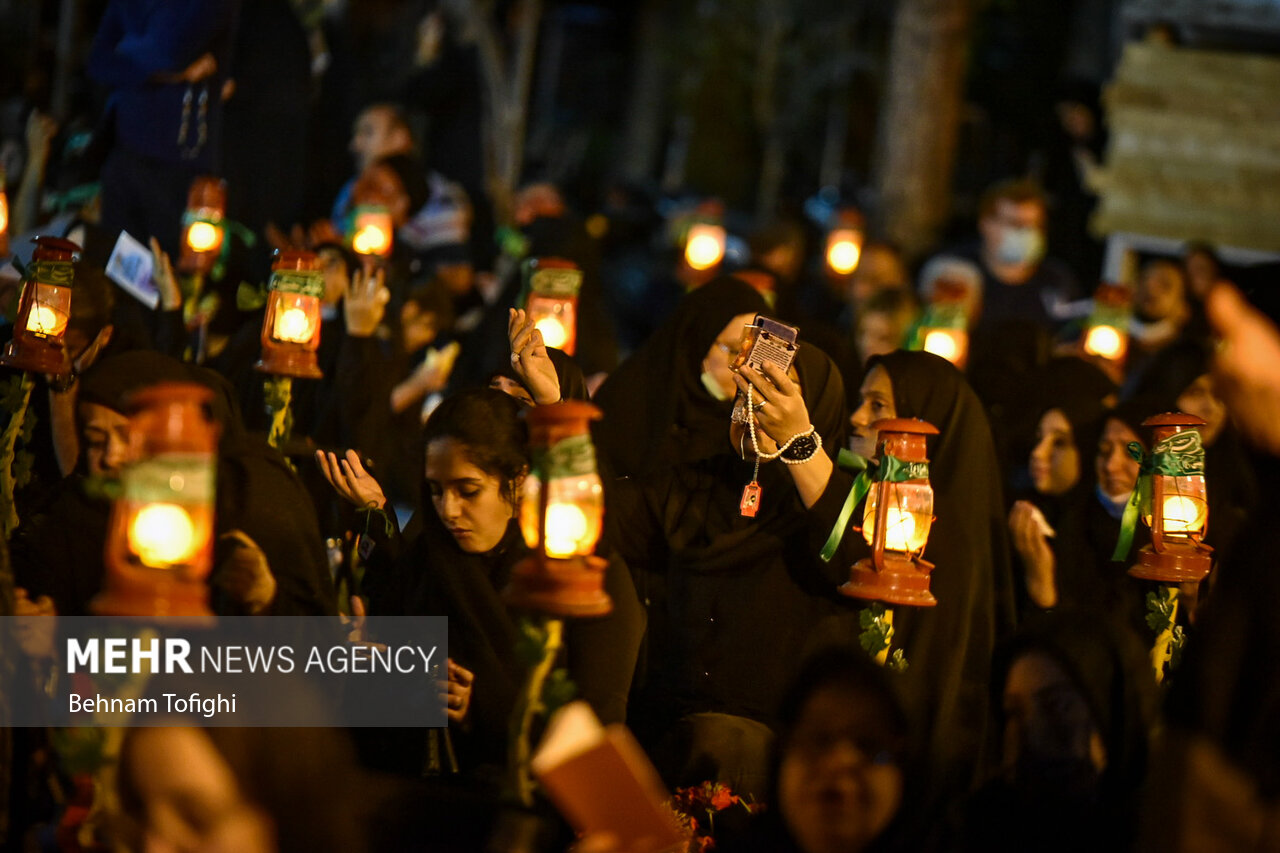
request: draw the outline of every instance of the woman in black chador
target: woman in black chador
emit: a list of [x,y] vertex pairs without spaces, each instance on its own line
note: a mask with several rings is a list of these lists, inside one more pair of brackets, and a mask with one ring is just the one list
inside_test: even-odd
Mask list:
[[[807,515],[781,460],[760,465],[760,498],[755,517],[742,515],[743,491],[753,476],[751,439],[740,426],[731,432],[733,377],[727,367],[760,298],[744,284],[724,279],[691,294],[657,338],[672,347],[664,354],[647,348],[637,355],[643,365],[667,361],[670,374],[653,374],[636,389],[641,396],[623,408],[637,419],[618,423],[619,409],[607,406],[603,445],[614,448],[620,469],[629,473],[648,466],[647,474],[612,484],[607,522],[614,543],[629,564],[649,613],[649,633],[629,718],[672,784],[682,785],[718,779],[743,794],[763,791],[773,719],[783,688],[808,641],[811,627],[835,606],[833,591],[809,542]],[[810,413],[817,434],[794,448],[798,458],[834,454],[840,444],[845,412],[842,379],[830,358],[801,339],[789,385],[804,398]],[[761,430],[756,440],[766,454],[776,447]],[[626,365],[610,383],[631,374]],[[625,396],[627,385],[613,388]]]
[[[509,718],[525,673],[516,653],[518,617],[500,597],[515,565],[530,553],[516,522],[520,484],[529,469],[527,432],[519,413],[522,404],[499,390],[477,389],[450,396],[433,412],[424,431],[425,458],[424,505],[429,507],[411,521],[405,537],[388,536],[380,519],[369,525],[375,546],[369,557],[364,582],[370,616],[444,615],[449,618],[448,710],[451,736],[461,772],[482,775],[505,764]],[[606,617],[569,623],[566,640],[568,672],[582,695],[605,721],[622,720],[643,620],[629,576],[621,567],[610,567],[605,584],[615,609]],[[383,507],[386,500],[376,482],[361,468],[357,455],[350,451],[342,461],[331,454],[319,456],[323,471],[343,496],[362,507]],[[385,769],[417,775],[423,768],[425,747],[408,734],[399,732],[382,738],[368,737],[362,745],[366,760]]]
[[[963,377],[948,361],[927,353],[900,351],[871,359],[861,390],[861,405],[851,418],[851,447],[869,458],[874,452],[877,433],[871,424],[886,418],[923,418],[940,432],[928,439],[929,475],[934,494],[934,520],[924,556],[936,566],[931,575],[931,589],[938,602],[934,607],[896,607],[892,647],[903,651],[908,668],[895,676],[914,728],[921,733],[933,793],[966,790],[975,780],[989,742],[986,731],[991,654],[999,637],[1011,630],[1013,622],[1013,588],[1001,486],[991,434],[982,405]],[[817,535],[811,546],[816,551],[831,532],[852,484],[852,475],[842,470],[827,471],[793,469]],[[814,633],[856,648],[861,630],[858,614],[869,602],[846,598],[844,612]],[[869,551],[858,532],[847,530],[829,566],[832,584],[848,579],[848,568]],[[778,405],[787,407],[789,395],[782,394]]]

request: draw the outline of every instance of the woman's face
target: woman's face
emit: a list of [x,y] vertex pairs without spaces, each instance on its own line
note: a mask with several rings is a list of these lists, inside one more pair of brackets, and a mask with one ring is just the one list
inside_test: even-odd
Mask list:
[[1212,374],[1204,374],[1191,383],[1177,398],[1176,403],[1179,410],[1200,417],[1207,424],[1199,429],[1205,446],[1210,446],[1215,442],[1225,426],[1228,414],[1225,403],[1216,395]]
[[875,456],[878,431],[869,426],[876,421],[897,417],[893,394],[892,381],[887,371],[880,365],[876,365],[867,374],[860,389],[860,404],[850,418],[851,430],[849,443],[851,451],[869,459]]
[[1140,442],[1139,438],[1129,426],[1116,418],[1108,418],[1099,442],[1096,460],[1096,474],[1099,485],[1104,493],[1114,498],[1122,497],[1131,493],[1136,484],[1139,471],[1139,463],[1130,456],[1127,449],[1130,442]]
[[1030,772],[1069,765],[1092,768],[1092,772],[1101,772],[1107,764],[1106,749],[1092,716],[1088,703],[1075,684],[1054,659],[1041,652],[1031,651],[1020,655],[1009,669],[1002,698],[1005,723],[1003,735],[1003,769],[1011,781],[1035,782],[1040,780],[1018,778]]
[[201,729],[189,727],[138,728],[130,735],[128,763],[130,775],[129,784],[137,797],[139,814],[132,815],[139,835],[133,850],[167,850],[265,853],[276,849],[273,823],[262,811],[244,798],[232,770]]
[[1060,409],[1051,409],[1041,417],[1037,430],[1036,443],[1030,455],[1029,469],[1035,490],[1039,493],[1054,496],[1063,494],[1075,486],[1080,476],[1080,464],[1079,453],[1074,442],[1072,426]]
[[1147,321],[1176,320],[1184,316],[1188,310],[1186,288],[1181,269],[1177,265],[1170,263],[1157,263],[1148,268],[1140,278],[1136,295],[1136,308],[1139,315]]
[[745,326],[753,322],[755,314],[747,313],[734,316],[719,333],[709,349],[702,363],[704,382],[710,382],[722,391],[721,399],[731,399],[737,390],[730,367],[739,352]]
[[440,519],[463,551],[469,553],[484,553],[496,547],[504,536],[514,511],[501,479],[481,469],[471,462],[469,447],[453,438],[439,438],[429,443],[426,452],[426,477],[433,505]]
[[861,850],[884,830],[900,806],[904,782],[890,738],[880,733],[884,727],[869,704],[850,688],[833,686],[817,690],[807,701],[792,734],[785,745],[778,778],[778,806],[790,833],[805,853],[830,853]]
[[896,317],[888,313],[878,311],[864,314],[859,324],[856,343],[859,356],[864,362],[873,356],[888,354],[902,347],[904,334],[904,330]]

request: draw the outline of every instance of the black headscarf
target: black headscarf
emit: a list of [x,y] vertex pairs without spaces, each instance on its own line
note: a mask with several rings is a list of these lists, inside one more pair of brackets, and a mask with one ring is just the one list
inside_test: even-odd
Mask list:
[[664,462],[687,462],[715,455],[724,448],[732,402],[715,400],[701,383],[702,361],[726,324],[736,315],[768,312],[767,305],[760,293],[743,281],[726,276],[716,279],[686,296],[669,319],[611,375],[594,399],[606,414],[595,433],[596,445],[612,476],[636,475]]
[[241,529],[263,549],[277,582],[277,594],[271,611],[278,615],[315,615],[336,613],[336,601],[316,512],[302,484],[281,456],[260,437],[249,434],[243,427],[233,387],[223,376],[205,368],[189,365],[154,351],[139,350],[102,360],[85,374],[78,400],[98,403],[119,412],[128,411],[129,399],[136,391],[164,381],[197,382],[214,391],[209,414],[220,426],[218,457],[216,512],[217,534]]
[[1149,740],[1156,713],[1156,688],[1141,640],[1132,631],[1093,612],[1062,610],[1033,617],[996,653],[991,687],[993,704],[998,710],[1010,670],[1015,662],[1028,653],[1044,654],[1062,670],[1087,706],[1091,720],[1105,747],[1106,765],[1098,774],[1088,756],[1059,753],[1053,749],[1023,748],[1013,778],[993,781],[975,799],[969,816],[968,849],[1022,850],[1033,837],[1046,850],[1129,849],[1137,808],[1136,797],[1146,774]]
[[[1053,361],[1042,370],[1035,385],[1037,403],[1034,422],[1030,426],[1034,431],[1042,417],[1051,410],[1060,410],[1071,427],[1073,443],[1079,456],[1080,474],[1078,481],[1067,493],[1070,499],[1092,488],[1093,478],[1091,473],[1104,416],[1108,408],[1106,399],[1117,391],[1115,384],[1098,368],[1079,359],[1061,358]],[[1049,496],[1037,495],[1034,501],[1042,507],[1062,503]]]
[[870,359],[868,369],[881,365],[891,378],[897,417],[920,418],[938,427],[939,435],[930,437],[928,451],[935,517],[925,555],[936,567],[931,576],[931,589],[939,604],[931,608],[896,608],[894,646],[903,648],[910,667],[903,677],[905,704],[921,731],[926,733],[940,784],[965,786],[983,751],[991,656],[998,639],[1012,630],[1014,619],[1013,580],[1001,484],[991,432],[983,406],[962,375],[949,361],[928,353],[899,351]]

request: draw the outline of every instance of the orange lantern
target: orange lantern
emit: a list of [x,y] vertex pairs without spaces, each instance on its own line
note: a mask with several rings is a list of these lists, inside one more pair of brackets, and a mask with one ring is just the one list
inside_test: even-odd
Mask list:
[[1122,369],[1127,352],[1129,337],[1128,331],[1131,314],[1131,296],[1129,290],[1121,285],[1103,283],[1096,289],[1094,299],[1094,308],[1086,322],[1082,346],[1084,353],[1102,360]]
[[41,236],[34,238],[36,248],[26,272],[12,339],[0,359],[0,366],[37,373],[68,375],[72,368],[66,349],[65,335],[70,317],[75,261],[81,247],[63,238]]
[[1142,519],[1151,531],[1152,543],[1139,551],[1139,561],[1128,570],[1132,577],[1171,584],[1200,581],[1206,577],[1212,566],[1212,548],[1202,542],[1207,531],[1208,511],[1203,445],[1199,429],[1206,424],[1201,418],[1184,413],[1167,413],[1147,419],[1142,425],[1153,429],[1152,453],[1145,461],[1136,492]]
[[8,233],[9,221],[9,208],[6,187],[6,177],[4,169],[0,166],[0,256],[7,255],[9,251],[9,237]]
[[321,324],[321,300],[324,294],[324,283],[321,262],[315,253],[305,251],[277,250],[273,261],[266,312],[261,334],[262,355],[255,367],[259,371],[276,375],[303,378],[321,378],[323,374],[318,365],[316,353],[320,342]]
[[385,259],[391,254],[394,237],[394,225],[391,213],[383,205],[361,204],[356,207],[352,214],[351,241],[351,248],[357,254],[367,258]]
[[182,220],[183,227],[179,268],[182,272],[206,274],[212,269],[222,247],[225,236],[226,182],[210,175],[194,178],[189,191],[187,207]]
[[589,403],[571,401],[535,407],[524,412],[530,431],[532,466],[524,484],[520,515],[521,528],[525,541],[534,553],[514,567],[511,580],[502,595],[511,605],[559,616],[598,616],[609,612],[613,606],[603,587],[607,561],[593,554],[602,531],[604,508],[603,492],[588,424],[602,416],[599,410]]
[[534,258],[524,262],[526,298],[525,308],[536,329],[541,332],[545,345],[573,355],[576,348],[576,310],[584,273],[570,261],[559,258]]
[[939,434],[933,425],[918,419],[888,419],[871,424],[878,430],[878,465],[868,491],[863,515],[862,536],[872,548],[872,557],[861,560],[851,569],[850,579],[838,589],[846,596],[911,606],[934,606],[937,602],[931,592],[929,575],[935,566],[922,558],[933,520],[933,493],[928,479],[927,436]]
[[129,429],[134,462],[124,468],[121,477],[122,493],[113,506],[106,548],[107,573],[105,590],[90,603],[94,613],[184,624],[207,624],[213,622],[206,579],[212,568],[216,458],[219,427],[205,414],[214,392],[199,383],[160,383],[136,393],[130,401]]
[[851,209],[845,209],[836,214],[827,236],[826,259],[828,270],[838,276],[849,276],[856,270],[859,263],[864,242],[864,219],[858,211]]
[[932,298],[916,333],[912,349],[930,352],[949,361],[962,371],[967,363],[969,342],[966,303],[968,299],[968,291],[963,284],[944,278],[934,282]]

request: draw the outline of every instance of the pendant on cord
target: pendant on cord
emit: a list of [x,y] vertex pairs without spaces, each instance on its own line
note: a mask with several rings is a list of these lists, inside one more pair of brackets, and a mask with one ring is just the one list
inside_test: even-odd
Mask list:
[[740,512],[743,517],[754,518],[758,511],[762,490],[759,484],[754,479],[746,485],[743,491],[740,506]]

